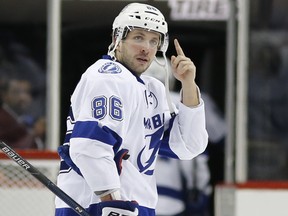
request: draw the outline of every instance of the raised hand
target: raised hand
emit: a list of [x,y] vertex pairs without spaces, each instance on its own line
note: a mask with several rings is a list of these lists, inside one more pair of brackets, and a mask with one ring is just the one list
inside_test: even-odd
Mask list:
[[177,39],[174,39],[174,43],[177,55],[178,56],[172,55],[171,58],[171,64],[173,69],[173,73],[176,79],[177,79],[182,82],[194,82],[196,74],[196,68],[194,64],[191,60],[190,58],[186,57]]
[[175,78],[181,82],[182,86],[182,103],[187,106],[194,106],[199,105],[200,101],[198,93],[197,86],[195,82],[196,72],[196,68],[194,64],[191,60],[190,58],[186,57],[177,39],[174,39],[174,43],[177,55],[177,56],[172,55],[171,58],[171,64]]

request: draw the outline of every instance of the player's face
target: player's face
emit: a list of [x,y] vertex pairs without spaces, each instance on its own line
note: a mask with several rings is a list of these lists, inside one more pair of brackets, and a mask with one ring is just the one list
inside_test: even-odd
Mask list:
[[143,29],[134,29],[130,32],[129,32],[126,38],[120,42],[117,48],[116,55],[117,59],[129,68],[135,72],[139,76],[149,67],[155,56],[160,43],[160,34],[155,32],[150,32]]
[[9,83],[9,87],[3,99],[4,99],[5,103],[14,110],[17,114],[24,114],[31,104],[32,100],[31,89],[31,85],[28,81],[22,80],[10,80]]

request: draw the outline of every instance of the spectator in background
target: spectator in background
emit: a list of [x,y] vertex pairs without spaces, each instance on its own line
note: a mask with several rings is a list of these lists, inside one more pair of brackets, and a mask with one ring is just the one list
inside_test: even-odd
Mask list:
[[25,149],[44,149],[45,131],[45,118],[42,110],[45,104],[43,102],[38,101],[39,85],[43,84],[39,79],[42,75],[36,66],[37,65],[30,56],[24,57],[18,49],[12,49],[7,43],[5,47],[0,49],[0,139],[8,143],[11,147]]
[[36,143],[31,129],[32,129],[34,121],[30,115],[27,115],[27,110],[31,104],[32,100],[31,91],[31,84],[27,80],[13,79],[7,79],[6,83],[2,83],[2,102],[0,110],[0,139],[6,142],[13,148],[19,148],[23,149],[30,148],[38,148]]
[[[180,161],[169,158],[158,157],[155,170],[157,185],[159,196],[156,212],[157,216],[170,216],[174,215],[181,216],[207,216],[211,215],[211,201],[212,188],[210,182],[211,175],[208,163],[209,157],[207,150],[206,151],[190,161]],[[226,132],[226,126],[225,122],[212,98],[207,94],[202,92],[201,95],[205,103],[206,121],[208,135],[209,135],[209,144],[217,144],[223,142]],[[146,75],[150,75],[158,79],[164,83],[165,77],[165,69],[159,65],[164,63],[164,59],[158,64],[154,61],[144,74]],[[172,101],[177,105],[177,101],[179,101],[180,93],[174,90],[170,92]],[[170,89],[175,89],[175,80],[170,73],[169,80]]]
[[288,105],[287,80],[287,72],[284,68],[285,57],[282,54],[286,53],[284,48],[281,53],[278,47],[270,42],[262,43],[252,54],[252,59],[255,59],[251,63],[251,71],[249,75],[249,119],[249,136],[252,141],[280,142],[285,137],[287,137],[288,123],[287,125],[288,119],[287,111]]
[[287,44],[287,34],[281,37],[277,34],[269,37],[263,37],[259,34],[254,36],[254,45],[251,51],[251,56],[249,76],[248,106],[248,125],[249,151],[249,168],[248,173],[249,179],[266,180],[280,180],[288,178],[287,164],[288,118],[288,88],[287,84],[288,80],[288,76],[287,69],[288,69],[287,58],[288,51]]
[[45,109],[46,99],[45,94],[46,96],[46,75],[44,71],[40,66],[34,59],[31,54],[28,48],[22,44],[14,41],[12,41],[7,48],[7,52],[6,52],[8,60],[13,64],[14,68],[18,75],[30,81],[32,85],[31,92],[33,98],[31,110],[31,114],[36,118],[40,117],[45,115],[46,110]]

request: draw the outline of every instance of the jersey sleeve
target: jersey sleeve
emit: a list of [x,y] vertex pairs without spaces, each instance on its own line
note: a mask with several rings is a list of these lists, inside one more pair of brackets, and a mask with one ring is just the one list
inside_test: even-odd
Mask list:
[[159,153],[166,156],[180,159],[185,160],[189,160],[195,157],[200,154],[206,149],[208,142],[208,135],[206,129],[205,116],[204,103],[201,98],[200,104],[195,107],[188,107],[180,102],[178,104],[178,109],[177,114],[174,118],[170,119],[169,128],[165,132],[164,136]]
[[185,160],[189,160],[195,157],[200,154],[205,150],[208,143],[208,135],[206,129],[205,115],[204,102],[201,98],[200,90],[198,88],[198,95],[200,99],[200,104],[194,107],[188,107],[181,103],[180,100],[181,91],[177,96],[175,94],[171,94],[171,98],[173,101],[173,106],[175,110],[176,115],[171,117],[167,101],[166,96],[165,86],[158,80],[152,77],[143,76],[153,90],[160,102],[158,103],[163,104],[163,110],[165,114],[165,118],[164,133],[159,150],[159,154],[164,156],[169,157]]

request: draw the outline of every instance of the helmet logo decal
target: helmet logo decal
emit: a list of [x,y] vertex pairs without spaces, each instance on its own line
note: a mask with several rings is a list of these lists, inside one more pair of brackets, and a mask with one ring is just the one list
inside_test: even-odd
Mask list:
[[156,8],[149,5],[147,5],[147,9],[150,10],[152,10],[156,12],[159,10],[157,9]]
[[121,69],[116,63],[112,62],[108,62],[104,64],[98,71],[99,73],[103,73],[112,74],[121,73],[122,71]]
[[161,23],[161,20],[160,20],[153,18],[149,17],[145,17],[145,21],[146,20],[153,22]]

